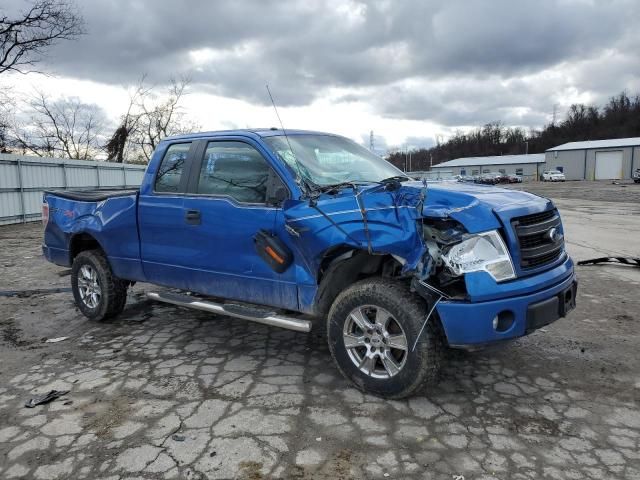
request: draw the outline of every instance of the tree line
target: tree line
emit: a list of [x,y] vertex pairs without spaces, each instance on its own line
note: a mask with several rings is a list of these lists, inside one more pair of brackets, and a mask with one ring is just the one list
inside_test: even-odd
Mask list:
[[[26,98],[18,98],[10,88],[0,86],[0,153],[17,153],[48,157],[60,157],[84,160],[103,158],[117,162],[147,162],[156,146],[164,137],[197,130],[198,126],[187,121],[181,107],[181,101],[186,93],[189,82],[186,78],[171,81],[168,87],[160,89],[148,84],[143,74],[137,86],[129,90],[129,101],[116,125],[111,124],[103,110],[98,105],[86,103],[74,96],[53,97],[45,92],[39,91]],[[11,17],[0,10],[0,83],[5,73],[27,73],[38,72],[38,66],[49,48],[61,41],[74,40],[85,33],[83,20],[73,2],[65,0],[34,0],[22,13]]]
[[541,129],[526,130],[519,127],[508,127],[498,122],[492,122],[468,132],[457,131],[450,139],[431,148],[409,151],[395,151],[390,153],[389,160],[401,169],[409,169],[409,160],[411,171],[428,170],[430,166],[461,157],[510,155],[530,153],[542,153],[548,149],[568,142],[577,141],[622,138],[640,136],[640,95],[629,96],[625,91],[613,97],[602,107],[580,104],[574,104],[570,106],[564,118],[558,122],[552,121]]

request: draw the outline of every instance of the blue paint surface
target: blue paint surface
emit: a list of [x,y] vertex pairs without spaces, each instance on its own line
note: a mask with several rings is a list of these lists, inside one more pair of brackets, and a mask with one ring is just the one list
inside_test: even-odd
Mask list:
[[[437,310],[450,343],[459,345],[483,343],[523,335],[527,304],[554,295],[574,279],[573,263],[565,254],[552,264],[527,272],[520,271],[517,240],[509,225],[512,218],[553,209],[551,201],[528,193],[487,186],[445,182],[429,184],[426,190],[421,182],[403,182],[397,191],[386,191],[377,184],[358,186],[359,203],[352,188],[345,188],[334,194],[321,194],[316,206],[334,222],[329,220],[305,199],[290,169],[274,155],[261,138],[282,132],[266,130],[257,132],[239,131],[203,133],[177,137],[180,142],[212,139],[239,140],[250,144],[262,154],[289,190],[290,198],[280,207],[241,205],[225,197],[200,196],[191,194],[158,194],[153,191],[153,182],[163,156],[173,139],[164,140],[156,150],[148,167],[139,193],[93,202],[75,201],[46,192],[43,199],[50,206],[50,220],[45,228],[43,251],[47,259],[60,265],[70,266],[70,245],[75,235],[84,234],[92,236],[107,254],[115,274],[124,279],[149,282],[215,296],[311,313],[316,302],[320,266],[325,253],[332,248],[344,247],[392,255],[402,263],[404,274],[411,276],[428,253],[422,236],[421,223],[423,218],[455,219],[471,234],[499,228],[514,260],[517,279],[498,284],[485,272],[477,272],[464,276],[469,300],[441,302]],[[255,252],[252,238],[260,228],[273,232],[294,252],[294,263],[282,274],[275,273]],[[516,314],[516,325],[509,331],[499,335],[491,326],[494,311],[511,310]],[[203,218],[198,226],[185,223],[185,211],[199,210]],[[363,220],[361,206],[366,210],[367,229]],[[288,131],[291,136],[310,132]]]

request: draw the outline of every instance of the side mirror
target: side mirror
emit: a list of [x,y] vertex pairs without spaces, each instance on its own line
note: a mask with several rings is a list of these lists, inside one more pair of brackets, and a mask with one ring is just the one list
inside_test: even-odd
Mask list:
[[288,190],[283,184],[279,184],[274,187],[270,193],[269,197],[267,198],[267,202],[269,205],[280,206],[288,197]]

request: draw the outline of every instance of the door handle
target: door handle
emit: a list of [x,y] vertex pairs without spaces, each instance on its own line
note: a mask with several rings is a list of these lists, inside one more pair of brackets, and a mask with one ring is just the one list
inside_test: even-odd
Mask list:
[[187,224],[196,225],[200,225],[201,223],[201,214],[199,210],[187,210],[185,214],[185,220]]

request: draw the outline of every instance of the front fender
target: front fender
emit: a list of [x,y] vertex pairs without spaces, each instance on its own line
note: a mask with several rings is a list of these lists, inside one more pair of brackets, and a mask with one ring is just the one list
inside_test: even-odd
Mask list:
[[355,198],[351,197],[349,203],[342,198],[336,205],[326,202],[317,206],[321,211],[309,206],[308,202],[288,202],[284,211],[287,230],[291,233],[293,242],[305,260],[305,266],[315,278],[326,251],[338,246],[344,246],[359,250],[369,251],[373,254],[390,254],[401,260],[405,271],[415,268],[425,252],[422,236],[417,227],[419,217],[416,205],[407,205],[389,206],[387,202],[381,205],[364,198],[366,222]]

